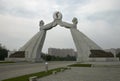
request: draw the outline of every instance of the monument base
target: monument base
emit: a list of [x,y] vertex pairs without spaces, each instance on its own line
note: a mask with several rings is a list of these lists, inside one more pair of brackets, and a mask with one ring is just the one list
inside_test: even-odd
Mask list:
[[119,58],[89,58],[89,62],[118,62],[119,60]]
[[9,61],[18,62],[25,62],[26,61],[25,58],[5,58],[5,61]]
[[18,62],[43,62],[43,60],[39,58],[40,59],[36,58],[5,58],[5,61],[9,61]]

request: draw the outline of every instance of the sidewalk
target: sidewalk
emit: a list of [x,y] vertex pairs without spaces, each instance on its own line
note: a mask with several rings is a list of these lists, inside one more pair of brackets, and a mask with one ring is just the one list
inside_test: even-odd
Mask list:
[[60,72],[54,75],[52,75],[45,77],[39,79],[38,81],[120,81],[120,68],[108,68],[104,67],[100,68],[94,67],[88,67],[90,68],[86,67],[75,67],[70,70],[66,70],[65,72]]

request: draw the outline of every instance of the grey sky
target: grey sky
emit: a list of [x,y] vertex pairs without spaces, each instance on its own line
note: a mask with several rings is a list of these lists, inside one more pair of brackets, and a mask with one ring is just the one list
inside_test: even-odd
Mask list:
[[[120,0],[0,0],[0,43],[1,43],[11,50],[15,49],[19,49],[22,46],[34,35],[39,31],[39,22],[41,19],[45,21],[45,23],[51,22],[53,20],[52,16],[55,11],[59,11],[62,12],[64,21],[71,22],[71,21],[73,17],[77,17],[79,21],[78,28],[78,29],[94,41],[100,46],[103,48],[119,48],[120,46],[120,19]],[[47,52],[47,48],[51,47],[62,48],[75,48],[71,35],[70,31],[69,30],[59,26],[56,27],[48,31],[45,42],[43,50],[45,52]]]

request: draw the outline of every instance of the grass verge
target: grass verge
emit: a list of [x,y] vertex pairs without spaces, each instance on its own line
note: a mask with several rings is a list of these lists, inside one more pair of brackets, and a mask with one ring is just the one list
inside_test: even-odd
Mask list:
[[49,70],[48,71],[48,72],[43,71],[41,72],[29,74],[17,77],[3,80],[1,81],[29,81],[29,77],[36,76],[39,78],[47,76],[51,74],[52,74],[53,71],[60,72],[61,70],[62,69],[66,70],[68,68],[65,68],[61,67],[61,68],[57,68]]
[[9,63],[14,63],[16,62],[8,61],[0,61],[0,64]]
[[70,65],[67,66],[71,67],[91,67],[93,65],[91,64],[74,64]]

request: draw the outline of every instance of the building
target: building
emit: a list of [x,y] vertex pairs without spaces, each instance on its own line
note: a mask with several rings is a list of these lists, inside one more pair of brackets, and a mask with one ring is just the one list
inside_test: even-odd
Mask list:
[[74,49],[65,49],[53,48],[48,48],[48,54],[50,55],[62,57],[65,57],[69,55],[70,56],[77,56],[77,52],[74,51]]

